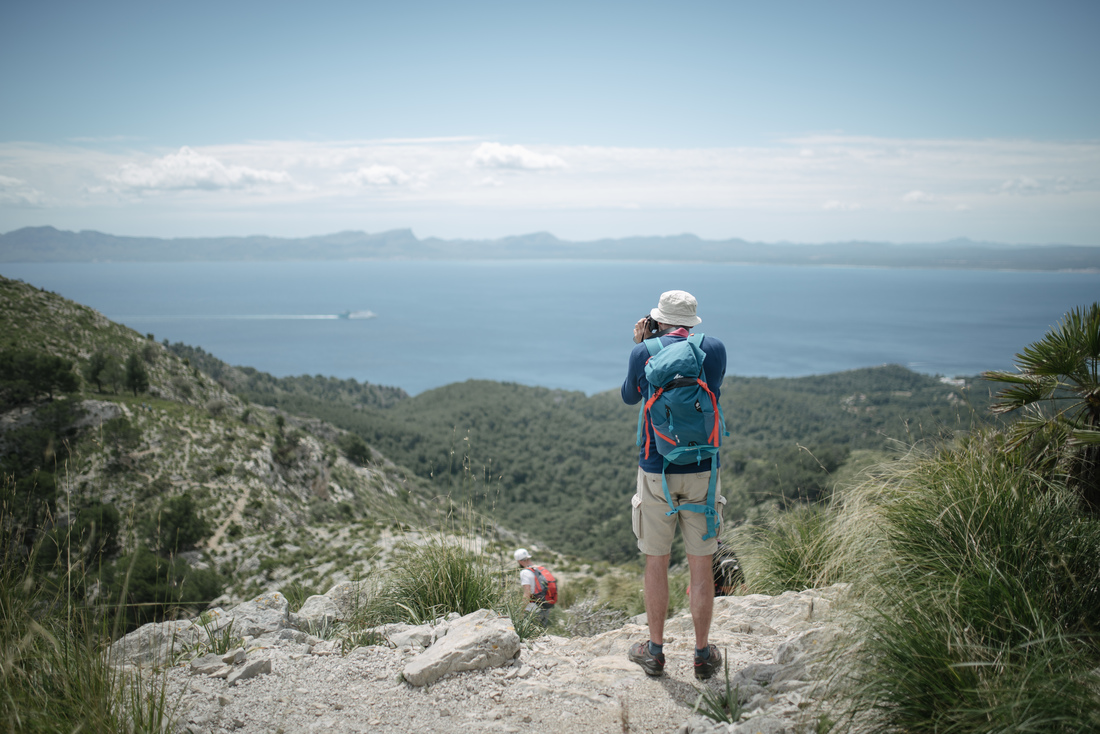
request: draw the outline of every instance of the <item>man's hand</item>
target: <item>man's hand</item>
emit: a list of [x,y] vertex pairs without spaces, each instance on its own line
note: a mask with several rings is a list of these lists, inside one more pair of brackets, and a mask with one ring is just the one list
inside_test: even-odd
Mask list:
[[643,317],[635,324],[633,332],[633,339],[634,343],[640,343],[645,340],[647,336],[645,328],[647,317]]

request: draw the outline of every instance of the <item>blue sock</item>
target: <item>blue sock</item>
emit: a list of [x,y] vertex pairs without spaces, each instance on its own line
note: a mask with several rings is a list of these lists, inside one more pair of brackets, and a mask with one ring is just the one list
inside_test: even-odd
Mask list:
[[658,645],[649,640],[648,644],[648,648],[651,655],[656,656],[663,656],[663,645]]
[[695,658],[700,660],[704,660],[709,659],[711,655],[710,647],[709,645],[704,648],[695,650]]

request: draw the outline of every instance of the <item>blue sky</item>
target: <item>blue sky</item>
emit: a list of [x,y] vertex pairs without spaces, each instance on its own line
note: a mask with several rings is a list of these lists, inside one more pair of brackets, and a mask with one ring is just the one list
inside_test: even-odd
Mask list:
[[135,235],[305,234],[410,227],[420,236],[491,237],[545,230],[570,239],[691,232],[710,238],[813,242],[860,239],[912,242],[964,237],[1003,242],[1100,244],[1100,3],[1052,2],[876,2],[486,3],[378,2],[5,3],[0,12],[0,231],[41,224]]

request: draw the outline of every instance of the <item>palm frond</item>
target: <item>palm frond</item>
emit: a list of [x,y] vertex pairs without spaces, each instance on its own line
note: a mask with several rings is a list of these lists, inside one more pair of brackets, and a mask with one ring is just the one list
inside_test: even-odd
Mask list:
[[1095,446],[1100,445],[1100,430],[1088,429],[1078,429],[1070,431],[1069,445],[1080,445]]
[[1010,383],[1010,386],[999,391],[996,396],[1000,402],[993,405],[992,410],[996,413],[1005,413],[1045,400],[1051,399],[1058,388],[1059,384],[1057,378],[1052,377],[988,372],[983,375],[988,379],[996,379],[1000,381]]

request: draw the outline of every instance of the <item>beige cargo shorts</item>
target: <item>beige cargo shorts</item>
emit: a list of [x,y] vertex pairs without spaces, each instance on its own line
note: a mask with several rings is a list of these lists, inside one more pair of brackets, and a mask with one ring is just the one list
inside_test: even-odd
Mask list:
[[[648,473],[639,468],[636,493],[632,499],[632,521],[634,534],[638,539],[638,550],[647,555],[662,556],[670,553],[675,530],[678,524],[684,539],[686,552],[691,555],[711,555],[717,550],[717,537],[701,540],[708,530],[705,513],[684,510],[668,517],[669,505],[665,498],[660,473]],[[705,505],[710,481],[710,472],[681,474],[665,474],[674,505],[698,503]],[[721,478],[717,478],[715,507],[720,522],[726,499],[721,495]]]

